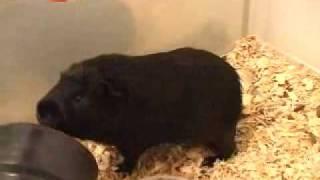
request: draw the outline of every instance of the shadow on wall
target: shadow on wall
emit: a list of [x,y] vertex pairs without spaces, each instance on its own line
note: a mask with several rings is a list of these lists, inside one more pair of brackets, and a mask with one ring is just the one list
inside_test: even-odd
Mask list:
[[2,3],[0,10],[0,52],[1,56],[0,65],[0,124],[3,123],[17,121],[34,121],[35,117],[34,108],[36,101],[45,94],[49,87],[53,85],[59,77],[59,73],[67,66],[72,63],[101,53],[122,52],[126,52],[132,42],[135,31],[133,19],[130,11],[124,4],[117,0],[113,0],[103,1],[99,0],[81,1],[66,3],[52,3],[42,0],[34,0],[30,1],[18,1],[7,3]]
[[[183,47],[191,47],[208,50],[218,55],[223,55],[233,48],[234,39],[228,35],[227,30],[226,32],[227,25],[222,23],[210,20],[206,23],[201,24],[193,31],[188,33],[182,32],[186,34],[181,35],[175,40],[169,39],[172,35],[169,33],[164,33],[160,35],[168,41],[162,40],[158,40],[156,39],[147,43],[150,46],[143,45],[143,42],[140,44],[137,43],[138,48],[133,47],[134,51],[129,53],[134,54],[142,54],[155,53],[161,51],[167,51]],[[151,37],[154,38],[155,36]]]
[[[226,27],[225,25],[215,22],[211,21],[203,25],[203,27],[198,30],[187,36],[182,40],[184,45],[201,49],[205,49],[210,51],[216,54],[220,55],[231,49],[232,41],[225,31]],[[178,47],[178,44],[173,46]],[[227,42],[231,42],[228,45]]]
[[153,1],[145,0],[134,1],[128,0],[121,0],[126,2],[131,9],[132,14],[134,15],[138,30],[135,36],[134,46],[128,50],[132,54],[143,54],[169,50],[185,46],[192,46],[209,50],[219,54],[223,53],[230,48],[232,42],[241,36],[241,22],[242,8],[241,10],[242,1],[232,1],[231,5],[221,0],[200,0],[202,1],[192,0]]

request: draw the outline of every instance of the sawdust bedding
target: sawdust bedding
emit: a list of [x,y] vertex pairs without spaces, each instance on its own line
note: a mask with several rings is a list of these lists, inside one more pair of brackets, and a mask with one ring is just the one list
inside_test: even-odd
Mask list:
[[[174,180],[190,179],[194,180],[225,179],[242,179],[246,180],[267,179],[320,179],[320,106],[320,76],[302,65],[291,62],[264,43],[260,42],[255,36],[248,36],[236,42],[233,50],[226,55],[226,60],[236,68],[241,77],[243,89],[243,101],[244,109],[242,118],[239,124],[236,138],[238,153],[227,161],[217,161],[213,167],[199,167],[204,156],[208,151],[199,147],[190,149],[176,145],[162,145],[148,150],[140,160],[137,170],[129,177],[122,174],[115,173],[116,166],[122,159],[114,147],[106,146],[88,141],[81,142],[94,154],[99,165],[99,180],[138,179],[148,176],[152,176],[161,174],[179,176]],[[161,179],[170,180],[169,175]],[[159,180],[162,178],[153,178],[153,180]]]

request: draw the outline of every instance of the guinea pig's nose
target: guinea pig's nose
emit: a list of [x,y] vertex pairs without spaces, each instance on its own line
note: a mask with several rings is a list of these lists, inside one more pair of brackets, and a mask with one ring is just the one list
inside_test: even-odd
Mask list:
[[52,100],[43,100],[39,102],[37,108],[37,116],[38,120],[40,123],[41,124],[52,126],[57,126],[61,121],[63,118],[63,114],[61,110],[61,108],[58,103]]

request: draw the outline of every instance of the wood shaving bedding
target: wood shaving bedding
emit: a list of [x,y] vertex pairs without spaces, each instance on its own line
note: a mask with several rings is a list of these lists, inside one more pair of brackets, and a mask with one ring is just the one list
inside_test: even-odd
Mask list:
[[254,36],[248,36],[237,41],[233,50],[225,55],[226,59],[239,72],[243,89],[243,102],[244,108],[242,118],[238,126],[236,139],[238,151],[236,155],[226,161],[217,161],[212,168],[200,166],[203,157],[211,152],[200,147],[188,148],[177,145],[162,145],[152,148],[146,152],[140,160],[137,170],[130,176],[114,172],[117,164],[123,160],[115,148],[88,141],[81,141],[94,155],[99,165],[99,180],[134,180],[149,176],[164,175],[161,177],[153,177],[153,180],[170,179],[168,175],[177,176],[176,180],[184,178],[195,180],[234,179],[240,180],[269,179],[275,180],[291,179],[320,179],[320,126],[320,76],[302,65],[293,63],[266,44],[260,41]]

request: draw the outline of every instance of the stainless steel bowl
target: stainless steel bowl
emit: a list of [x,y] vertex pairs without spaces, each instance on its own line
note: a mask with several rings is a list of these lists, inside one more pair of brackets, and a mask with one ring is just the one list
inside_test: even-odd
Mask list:
[[0,179],[3,180],[96,180],[98,172],[96,161],[89,151],[82,146],[79,142],[61,132],[39,125],[23,123],[17,123],[0,126]]

